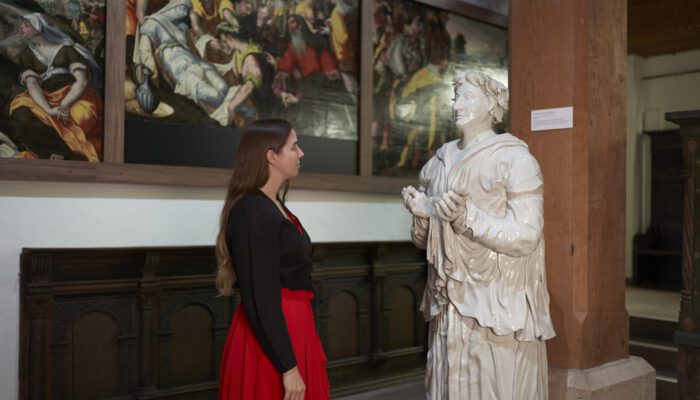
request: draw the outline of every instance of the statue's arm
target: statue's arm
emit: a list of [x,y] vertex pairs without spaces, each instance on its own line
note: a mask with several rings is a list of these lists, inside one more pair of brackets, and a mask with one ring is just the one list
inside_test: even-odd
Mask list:
[[465,234],[475,241],[496,252],[515,257],[527,255],[535,251],[542,237],[543,223],[543,183],[539,167],[535,159],[528,152],[521,152],[510,159],[505,176],[495,177],[494,181],[500,179],[505,179],[506,199],[506,211],[502,217],[495,217],[488,214],[470,199],[465,203],[466,211],[463,217],[453,223],[453,227],[457,233]]
[[[422,213],[417,214],[412,211],[412,220],[411,237],[412,241],[418,248],[425,249],[427,245],[427,241],[429,230],[429,216]],[[419,187],[417,190],[419,197],[423,198],[423,201],[428,201],[427,190],[431,177],[436,174],[435,158],[431,158],[425,166],[421,170],[419,177]],[[432,213],[434,211],[428,211],[428,214]],[[425,207],[417,207],[421,209]],[[407,206],[410,212],[410,207]]]
[[425,249],[427,245],[427,240],[429,223],[429,219],[415,216],[413,216],[413,220],[411,232],[411,237],[412,241],[417,247],[421,249]]

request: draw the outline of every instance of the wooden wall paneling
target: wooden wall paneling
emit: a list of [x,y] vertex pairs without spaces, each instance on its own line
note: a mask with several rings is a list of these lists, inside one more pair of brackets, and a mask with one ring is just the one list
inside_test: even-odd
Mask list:
[[[212,315],[212,327],[209,331],[210,335],[207,340],[211,340],[214,353],[212,361],[212,374],[205,380],[199,382],[210,382],[216,386],[218,363],[226,338],[214,327],[224,324],[225,311],[222,305],[221,299],[217,299],[215,289],[211,287],[207,289],[170,291],[161,293],[159,297],[159,316],[158,331],[159,353],[158,358],[160,358],[158,388],[170,388],[184,385],[184,383],[173,378],[182,378],[177,369],[177,362],[187,362],[177,358],[180,354],[175,354],[178,343],[183,341],[193,343],[198,339],[191,336],[187,337],[181,335],[196,334],[199,332],[176,331],[173,324],[184,309],[193,305],[201,306]],[[201,320],[202,316],[198,313],[195,317]],[[186,382],[190,384],[194,382]]]
[[[105,353],[109,354],[118,355],[117,369],[106,370],[111,365],[103,365],[97,372],[104,382],[113,380],[118,382],[118,395],[124,395],[133,392],[134,384],[133,373],[135,369],[134,356],[135,329],[134,324],[134,297],[129,295],[104,298],[95,297],[87,299],[74,297],[55,301],[53,309],[52,328],[50,344],[51,348],[51,399],[69,399],[78,397],[77,387],[91,386],[91,375],[83,376],[77,369],[84,367],[77,363],[81,358],[86,356],[86,350],[96,345],[95,342],[78,343],[73,340],[81,338],[72,335],[74,327],[83,315],[98,312],[108,316],[118,324],[119,334],[111,349],[105,349]],[[98,345],[103,344],[101,338],[91,337]],[[80,393],[87,395],[92,392],[92,388],[86,393]],[[75,360],[74,355],[78,355],[79,359]],[[80,377],[87,381],[79,381]],[[93,388],[99,392],[99,388]]]
[[119,339],[120,335],[118,323],[109,315],[100,311],[91,311],[75,319],[69,330],[68,337],[69,341],[63,369],[67,372],[66,387],[71,389],[66,394],[67,398],[82,400],[110,397],[121,395],[119,377],[114,375],[113,371],[120,369]]
[[388,303],[388,308],[389,312],[386,319],[388,327],[386,340],[388,344],[387,349],[390,350],[415,346],[416,336],[415,328],[416,322],[415,307],[416,309],[416,296],[412,289],[405,285],[399,285],[392,290]]
[[388,311],[385,306],[385,295],[384,290],[386,278],[386,274],[384,268],[384,261],[387,250],[387,246],[374,246],[369,250],[368,261],[371,267],[371,275],[370,279],[371,291],[371,322],[370,345],[370,363],[374,364],[383,362],[384,358],[383,352],[385,344],[383,339],[385,333]]
[[700,191],[696,188],[700,187],[700,153],[698,149],[698,138],[700,134],[700,110],[679,111],[665,114],[666,120],[679,125],[682,142],[684,172],[682,240],[682,285],[678,328],[674,334],[674,342],[678,347],[678,360],[677,364],[678,382],[678,398],[684,400],[697,400],[700,396],[700,318],[700,296],[698,290],[700,286],[700,262],[698,256],[698,252],[700,248],[700,234],[698,212],[700,208]]
[[[182,247],[177,248],[81,249],[24,249],[21,258],[22,333],[21,356],[21,399],[102,398],[108,396],[150,398],[204,398],[215,395],[218,383],[219,366],[233,311],[240,298],[217,299],[214,287],[215,260],[213,247]],[[415,308],[424,284],[426,254],[409,243],[335,243],[314,245],[314,281],[319,304],[315,312],[320,336],[331,360],[327,365],[334,396],[423,374],[425,339],[422,314],[407,319],[409,325],[416,325],[409,344],[401,335],[383,328],[392,312],[392,293],[399,293],[398,313]],[[90,366],[99,360],[92,349],[106,346],[108,356],[99,368]],[[384,283],[377,287],[371,276],[381,276]],[[377,294],[379,307],[373,307],[373,293]],[[85,372],[92,371],[95,379],[85,382],[92,377]],[[412,328],[399,324],[402,330]]]
[[171,347],[170,381],[175,387],[213,380],[216,376],[214,372],[216,368],[214,360],[214,318],[207,308],[199,304],[187,304],[176,313],[171,322],[171,326],[173,333]]
[[[328,370],[334,395],[351,392],[360,388],[387,382],[388,377],[394,378],[421,375],[424,367],[425,336],[422,332],[425,327],[421,313],[414,331],[421,332],[421,343],[400,347],[388,342],[387,337],[398,336],[387,330],[391,306],[390,301],[392,288],[409,288],[422,294],[425,274],[425,257],[423,252],[417,249],[410,243],[357,243],[353,244],[322,244],[314,246],[314,278],[321,304],[316,313],[320,335],[329,354]],[[365,313],[352,310],[334,311],[341,306],[335,304],[329,307],[329,302],[335,302],[339,298],[356,300],[360,309],[367,309]],[[342,336],[342,341],[347,341],[358,350],[353,354],[349,352],[342,354],[345,358],[336,358],[334,341],[341,339],[334,335]],[[336,334],[327,326],[350,319],[359,322],[345,325],[345,333]],[[358,339],[347,339],[350,334],[358,335]],[[349,314],[359,314],[353,319]]]
[[353,293],[346,290],[342,290],[331,297],[328,302],[327,344],[327,351],[329,361],[355,357],[360,354],[358,343],[358,339],[361,335],[359,327],[359,310],[360,308],[358,299]]
[[146,252],[141,275],[141,280],[138,293],[139,301],[139,366],[138,385],[135,392],[139,398],[150,398],[158,395],[154,380],[154,367],[155,361],[154,357],[155,341],[154,328],[156,314],[154,310],[157,305],[158,296],[160,292],[159,281],[156,275],[160,267],[161,259],[159,252]]

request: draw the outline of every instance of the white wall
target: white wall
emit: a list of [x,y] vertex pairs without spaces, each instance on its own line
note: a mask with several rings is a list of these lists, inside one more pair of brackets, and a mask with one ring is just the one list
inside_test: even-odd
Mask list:
[[[18,398],[19,332],[19,255],[23,247],[55,247],[59,248],[212,245],[217,231],[218,216],[225,193],[224,189],[95,184],[24,182],[0,181],[0,352],[3,356],[0,365],[0,397],[9,399]],[[301,220],[314,242],[363,241],[410,241],[410,219],[400,202],[400,195],[382,195],[313,191],[291,190],[288,196],[288,206]]]
[[632,277],[632,240],[635,234],[644,232],[649,228],[651,209],[651,158],[649,140],[641,132],[674,129],[678,126],[664,120],[664,113],[669,112],[700,109],[700,50],[681,53],[647,58],[636,56],[628,56],[627,97],[627,185],[626,189],[627,201],[626,230],[626,277]]

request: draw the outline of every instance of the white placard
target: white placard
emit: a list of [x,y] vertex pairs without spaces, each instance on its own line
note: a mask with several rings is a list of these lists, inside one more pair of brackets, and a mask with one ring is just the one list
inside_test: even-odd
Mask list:
[[531,131],[537,131],[573,128],[573,107],[563,107],[557,108],[535,110],[531,110]]

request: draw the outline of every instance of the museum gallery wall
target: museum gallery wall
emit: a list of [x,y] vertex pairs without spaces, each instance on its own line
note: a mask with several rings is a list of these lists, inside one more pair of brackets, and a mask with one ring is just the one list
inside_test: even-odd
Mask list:
[[508,83],[506,16],[461,2],[324,0],[130,0],[112,3],[101,0],[0,0],[0,103],[0,177],[10,179],[124,181],[141,183],[160,182],[153,174],[169,174],[168,183],[188,185],[225,185],[226,170],[232,166],[242,130],[255,118],[284,117],[293,124],[306,155],[301,172],[314,178],[314,188],[334,187],[331,180],[361,178],[365,187],[387,188],[385,177],[413,178],[438,147],[455,137],[451,122],[452,75],[466,69],[480,70]]

